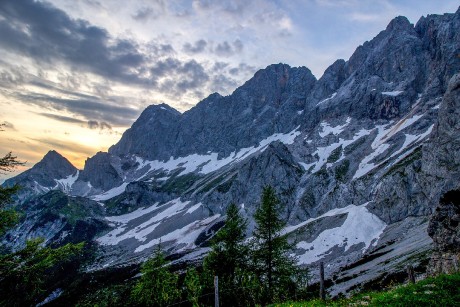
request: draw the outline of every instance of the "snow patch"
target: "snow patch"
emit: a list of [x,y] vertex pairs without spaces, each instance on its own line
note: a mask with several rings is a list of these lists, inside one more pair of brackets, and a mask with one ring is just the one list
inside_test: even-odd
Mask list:
[[68,193],[71,191],[72,186],[76,181],[77,180],[79,175],[79,171],[77,170],[78,171],[74,174],[67,177],[66,178],[57,180],[58,179],[54,179],[56,183],[55,189],[60,188],[61,188],[63,192]]
[[329,97],[317,103],[316,106],[317,106],[334,98],[337,94],[336,92],[334,93]]
[[[363,176],[392,157],[392,156],[379,163],[375,164],[370,162],[378,156],[386,151],[391,145],[386,142],[397,133],[412,125],[425,115],[423,114],[419,115],[415,115],[410,118],[407,118],[410,114],[403,118],[394,125],[390,126],[392,122],[386,125],[380,125],[375,128],[378,132],[376,137],[371,145],[372,151],[369,155],[362,159],[354,176],[353,177],[354,180]],[[405,142],[403,146],[408,146],[411,144]],[[389,126],[391,127],[387,128]]]
[[339,125],[334,127],[330,126],[327,122],[323,122],[320,124],[322,128],[322,131],[318,133],[322,138],[332,133],[332,134],[337,135],[341,133],[344,129],[347,125],[348,126],[352,118],[348,117],[345,124],[343,125]]
[[[181,214],[181,215],[194,212],[202,204],[200,203],[190,208],[184,213],[186,206],[191,202],[189,201],[183,202],[178,198],[159,206],[157,203],[148,208],[137,209],[137,210],[127,214],[118,216],[106,217],[106,220],[117,223],[117,228],[116,228],[105,235],[97,239],[97,242],[104,245],[115,245],[124,240],[131,238],[133,238],[140,242],[144,242],[147,238],[147,236],[155,230],[161,222]],[[151,213],[155,214],[146,221],[135,227],[128,228],[130,222]]]
[[141,245],[135,249],[135,253],[140,252],[146,249],[154,246],[162,242],[174,241],[176,246],[181,246],[179,245],[186,244],[177,251],[183,251],[188,249],[192,249],[196,247],[194,243],[198,237],[201,232],[209,225],[213,222],[220,217],[220,213],[203,220],[196,221],[181,228],[173,231],[159,238],[154,239],[145,244]]
[[309,264],[319,260],[334,246],[345,247],[345,252],[354,245],[364,243],[363,252],[372,245],[375,245],[380,236],[383,232],[387,225],[375,215],[369,212],[366,207],[367,203],[360,206],[350,205],[344,208],[340,208],[334,209],[316,218],[310,219],[298,225],[287,227],[283,232],[288,233],[321,218],[329,216],[333,216],[346,213],[347,217],[345,221],[341,226],[323,231],[314,241],[310,243],[303,241],[297,243],[296,247],[305,251],[298,259],[298,264]]
[[382,92],[382,95],[391,96],[395,97],[399,95],[405,91],[389,91],[387,92]]
[[279,141],[285,144],[292,144],[297,136],[300,135],[299,127],[290,132],[285,134],[280,133],[274,134],[259,142],[259,145],[241,149],[237,152],[233,152],[227,157],[220,159],[218,157],[218,153],[209,153],[205,155],[195,154],[183,157],[176,158],[172,157],[167,161],[160,161],[156,160],[152,161],[144,160],[137,156],[135,160],[139,163],[138,170],[139,170],[149,165],[149,170],[146,174],[155,170],[172,171],[179,168],[183,168],[182,172],[178,175],[181,176],[198,170],[200,174],[207,174],[215,171],[225,166],[242,160],[246,158],[250,155],[263,150],[272,142]]
[[[371,130],[367,130],[363,129],[356,133],[351,140],[345,140],[339,137],[339,142],[331,144],[325,147],[318,147],[316,151],[311,155],[318,155],[319,158],[317,162],[312,163],[308,164],[302,163],[301,164],[307,171],[312,165],[316,165],[312,171],[312,172],[316,172],[320,170],[324,164],[326,164],[328,158],[334,150],[341,146],[345,147],[351,144],[356,141],[363,136],[370,134]],[[343,158],[343,152],[342,155],[336,162],[340,162]]]
[[125,191],[126,187],[129,183],[130,182],[125,182],[119,186],[111,189],[103,193],[96,195],[91,196],[90,198],[93,200],[98,201],[102,201],[110,199],[121,194]]

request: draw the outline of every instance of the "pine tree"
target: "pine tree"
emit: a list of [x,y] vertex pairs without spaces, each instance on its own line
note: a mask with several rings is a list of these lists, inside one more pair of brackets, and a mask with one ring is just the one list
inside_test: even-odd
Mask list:
[[[17,222],[18,218],[17,212],[11,209],[6,209],[5,206],[10,203],[13,195],[19,190],[19,186],[15,185],[11,187],[6,187],[0,186],[0,235],[2,235],[7,229],[11,227]],[[24,163],[17,160],[17,156],[13,156],[11,152],[8,152],[5,156],[0,158],[0,174],[5,174],[5,172],[10,172],[18,166],[24,165]]]
[[211,250],[204,261],[204,269],[206,274],[208,274],[208,284],[212,281],[213,276],[217,275],[219,279],[220,288],[228,290],[221,295],[221,302],[233,305],[239,303],[243,305],[246,304],[242,301],[237,299],[243,290],[235,290],[241,288],[242,278],[248,279],[248,274],[247,265],[249,254],[249,247],[244,243],[247,224],[247,220],[240,215],[238,208],[235,204],[230,204],[227,210],[227,216],[225,224],[217,233],[212,240]]
[[282,235],[281,231],[284,227],[286,223],[280,218],[280,202],[277,197],[273,188],[269,186],[263,189],[260,206],[256,211],[254,217],[257,224],[253,234],[253,245],[252,258],[255,271],[262,285],[262,305],[271,303],[275,300],[284,298],[287,292],[287,289],[292,287],[292,279],[296,270],[293,259],[289,254],[291,247],[287,240],[286,236]]
[[191,302],[193,307],[198,307],[199,305],[199,298],[201,294],[202,290],[202,286],[200,282],[200,277],[197,272],[195,268],[191,268],[187,271],[184,282],[187,293],[187,299]]
[[175,274],[170,272],[167,266],[168,263],[165,259],[160,247],[158,247],[153,258],[144,263],[141,270],[142,276],[135,286],[132,292],[132,297],[139,305],[146,306],[166,306],[171,304],[180,297],[180,292],[177,287],[178,281],[178,276]]

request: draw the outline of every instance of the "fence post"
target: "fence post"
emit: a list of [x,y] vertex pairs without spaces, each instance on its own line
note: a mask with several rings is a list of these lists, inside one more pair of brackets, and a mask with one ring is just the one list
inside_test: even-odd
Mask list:
[[325,293],[324,276],[324,262],[320,262],[320,298],[321,300],[325,300]]
[[218,276],[214,276],[214,280],[215,294],[215,307],[219,307],[219,298],[218,281]]
[[409,280],[410,283],[414,284],[415,282],[415,277],[414,270],[412,266],[413,265],[408,265],[407,268],[407,272]]

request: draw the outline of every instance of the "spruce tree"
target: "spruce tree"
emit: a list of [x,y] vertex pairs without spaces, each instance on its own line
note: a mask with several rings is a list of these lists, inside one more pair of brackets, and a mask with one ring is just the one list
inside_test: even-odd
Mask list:
[[[19,186],[16,185],[9,187],[0,186],[0,236],[11,227],[16,224],[18,219],[18,215],[16,211],[12,209],[7,209],[5,208],[11,201],[12,196],[19,190]],[[17,160],[17,156],[13,156],[11,151],[4,156],[0,158],[0,174],[5,174],[5,172],[10,172],[16,167],[24,165],[24,163]]]
[[225,224],[217,233],[210,243],[212,243],[211,250],[204,261],[204,269],[208,277],[208,287],[211,287],[211,283],[214,275],[219,277],[219,284],[221,289],[226,289],[221,296],[222,304],[237,305],[246,305],[244,301],[238,299],[245,289],[237,290],[237,288],[241,288],[242,280],[248,278],[248,273],[247,266],[249,254],[249,248],[244,241],[247,225],[247,220],[240,215],[237,205],[231,203],[227,210],[227,216]]
[[135,286],[132,292],[132,296],[135,302],[143,306],[167,306],[171,304],[180,297],[180,292],[177,287],[178,281],[178,276],[170,271],[167,266],[168,262],[166,261],[159,246],[153,258],[144,263],[141,270],[142,276]]
[[253,235],[253,245],[252,258],[255,271],[262,285],[262,305],[267,304],[279,299],[283,299],[288,292],[287,290],[292,287],[292,279],[295,273],[296,269],[293,258],[289,254],[291,247],[286,237],[280,233],[286,224],[280,217],[280,202],[275,193],[274,189],[269,186],[263,189],[260,205],[256,211],[254,217],[256,225]]

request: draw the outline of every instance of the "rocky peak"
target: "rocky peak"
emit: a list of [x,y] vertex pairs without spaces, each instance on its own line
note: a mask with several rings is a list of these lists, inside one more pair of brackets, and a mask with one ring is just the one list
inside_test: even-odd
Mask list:
[[406,17],[402,16],[397,16],[399,17],[395,17],[388,25],[386,29],[386,31],[396,31],[400,32],[401,31],[413,31],[413,26]]
[[118,159],[117,158],[107,153],[103,152],[98,152],[96,155],[86,160],[84,169],[80,175],[79,179],[86,182],[90,182],[91,186],[97,189],[108,190],[115,186],[119,186],[124,182],[117,170],[113,165],[118,164],[114,161]]

